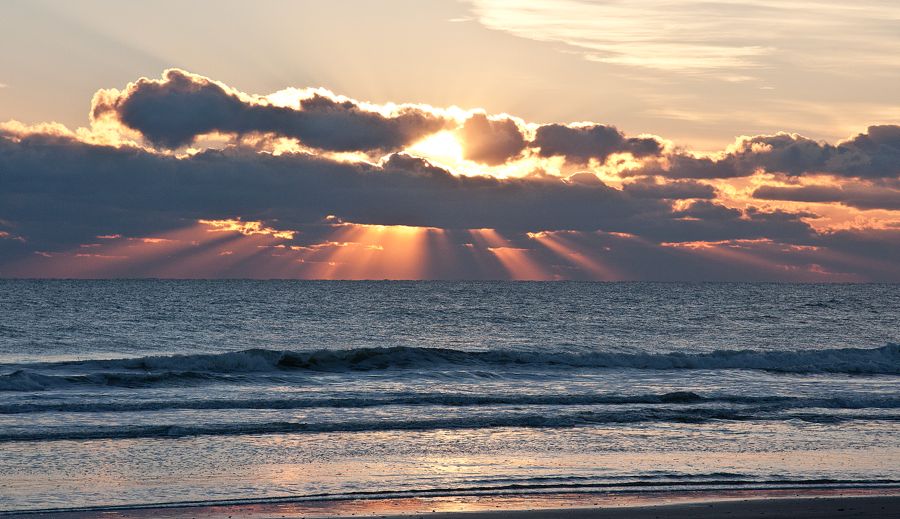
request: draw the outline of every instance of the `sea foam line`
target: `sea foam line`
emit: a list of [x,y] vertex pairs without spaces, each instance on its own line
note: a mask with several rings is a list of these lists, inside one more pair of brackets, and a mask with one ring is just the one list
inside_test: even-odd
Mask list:
[[93,426],[62,428],[34,428],[0,431],[0,442],[118,439],[155,438],[172,438],[194,436],[228,436],[308,433],[404,431],[424,431],[448,429],[527,428],[568,428],[581,426],[665,422],[701,424],[717,421],[786,421],[790,420],[832,424],[853,421],[900,421],[900,415],[888,413],[829,414],[812,411],[774,412],[763,410],[724,408],[695,407],[691,408],[646,408],[617,411],[582,411],[551,414],[541,413],[513,413],[474,417],[470,416],[413,420],[372,420],[316,422],[293,422],[285,421],[252,423],[168,424]]
[[683,405],[703,403],[720,403],[763,406],[772,409],[806,408],[857,409],[871,408],[888,409],[900,408],[900,397],[886,396],[858,396],[819,398],[772,396],[713,395],[703,396],[689,390],[657,394],[624,395],[603,393],[593,394],[479,395],[452,393],[405,393],[380,397],[312,398],[192,399],[137,401],[108,401],[107,397],[89,402],[35,402],[0,404],[0,415],[52,412],[78,413],[159,411],[168,410],[230,410],[234,409],[281,410],[323,408],[363,408],[393,406],[437,406],[460,407],[499,406],[653,405]]

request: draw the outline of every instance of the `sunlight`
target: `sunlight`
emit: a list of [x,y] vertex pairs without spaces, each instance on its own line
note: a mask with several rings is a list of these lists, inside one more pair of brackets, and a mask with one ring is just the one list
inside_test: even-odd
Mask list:
[[483,228],[481,229],[469,229],[468,231],[473,243],[473,253],[477,254],[481,251],[488,251],[503,267],[510,279],[519,280],[546,280],[554,278],[539,263],[532,258],[532,251],[514,246],[511,242],[494,229]]
[[464,161],[462,145],[453,132],[449,131],[443,131],[434,134],[409,147],[406,151],[431,161],[445,165],[449,167],[459,166]]
[[301,277],[335,279],[423,279],[428,277],[430,262],[430,237],[444,233],[443,229],[398,225],[394,226],[342,223],[336,225],[328,241],[304,248],[299,262],[302,268]]
[[405,149],[404,152],[427,160],[436,166],[446,169],[455,175],[470,176],[488,176],[501,179],[524,177],[537,171],[559,176],[564,168],[564,158],[558,157],[545,158],[532,155],[526,155],[499,165],[491,166],[468,160],[464,158],[464,148],[457,131],[442,131],[428,137]]
[[512,280],[550,280],[555,278],[545,271],[530,255],[530,251],[526,248],[506,247],[492,247],[487,249],[501,262]]
[[239,218],[234,219],[214,220],[199,220],[198,223],[205,225],[209,227],[208,232],[238,232],[247,236],[254,235],[270,235],[275,238],[290,239],[294,237],[295,232],[287,230],[278,230],[264,226],[262,222],[258,221],[243,221]]
[[[763,249],[758,246],[778,246],[777,242],[767,239],[747,239],[703,242],[705,241],[683,242],[662,242],[661,246],[708,258],[724,264],[743,265],[761,269],[765,271],[777,272],[791,269],[791,267],[762,256]],[[807,269],[808,273],[815,275],[818,274],[811,269]]]
[[607,281],[621,279],[619,274],[596,258],[596,255],[591,255],[580,250],[578,246],[571,240],[564,236],[565,232],[543,232],[539,233],[529,233],[528,236],[586,273],[593,279]]

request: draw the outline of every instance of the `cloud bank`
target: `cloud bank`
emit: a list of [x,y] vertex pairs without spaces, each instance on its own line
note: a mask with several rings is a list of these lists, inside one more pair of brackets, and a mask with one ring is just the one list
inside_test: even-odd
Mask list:
[[819,281],[900,280],[900,127],[879,125],[838,144],[819,143],[795,134],[743,137],[717,155],[701,157],[657,136],[629,136],[612,126],[598,123],[534,124],[506,115],[420,105],[376,105],[317,90],[291,90],[266,96],[242,93],[212,79],[173,69],[158,79],[141,79],[120,90],[100,90],[93,98],[90,127],[72,131],[51,123],[32,127],[12,122],[0,125],[0,276],[339,277],[574,279],[765,279]]

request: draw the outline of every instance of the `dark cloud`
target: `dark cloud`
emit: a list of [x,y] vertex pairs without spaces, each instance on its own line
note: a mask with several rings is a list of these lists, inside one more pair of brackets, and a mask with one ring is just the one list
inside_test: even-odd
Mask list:
[[589,186],[607,186],[594,172],[577,172],[566,178],[567,183]]
[[300,110],[272,105],[262,100],[248,98],[204,77],[173,69],[165,71],[163,80],[140,79],[116,97],[103,90],[95,98],[91,115],[96,119],[112,116],[128,127],[138,131],[156,146],[175,148],[190,144],[198,136],[214,132],[229,134],[267,133],[298,139],[307,146],[332,151],[390,151],[400,149],[447,126],[448,121],[434,114],[414,108],[403,108],[390,117],[366,110],[351,101],[340,101],[318,94],[302,101]]
[[[204,152],[184,159],[132,149],[90,145],[66,138],[34,135],[15,140],[0,137],[0,275],[6,263],[27,258],[34,265],[36,252],[78,251],[80,245],[107,241],[96,236],[154,236],[195,225],[198,219],[241,218],[261,221],[274,228],[300,231],[288,242],[304,247],[317,245],[334,231],[330,214],[355,223],[431,226],[447,229],[443,237],[458,249],[472,239],[466,229],[492,227],[509,239],[509,246],[526,251],[549,275],[579,279],[598,275],[582,266],[586,257],[619,279],[836,280],[899,280],[900,230],[857,230],[817,234],[802,220],[815,215],[782,211],[738,210],[707,200],[696,200],[677,210],[661,199],[637,197],[599,182],[542,177],[507,180],[485,177],[458,177],[419,158],[397,153],[380,165],[340,163],[303,154],[275,156],[238,149]],[[436,278],[495,278],[507,275],[495,259],[436,253],[425,275]],[[255,254],[222,272],[230,276],[270,276],[285,265],[266,255]],[[167,275],[158,262],[180,261],[178,255],[122,265],[112,274],[126,276]],[[570,253],[555,251],[527,231],[561,232]],[[206,248],[234,239],[224,235]]]
[[[160,148],[179,148],[211,132],[249,136],[254,143],[262,136],[296,138],[311,149],[389,154],[377,164],[343,162],[308,153],[272,155],[242,145],[180,157],[159,151],[89,144],[78,139],[102,138],[49,125],[30,130],[15,124],[0,127],[0,267],[13,261],[88,247],[85,257],[103,252],[102,235],[124,240],[186,230],[201,220],[242,219],[295,234],[278,238],[299,249],[320,247],[341,223],[416,226],[442,229],[441,239],[458,248],[470,247],[474,229],[494,229],[503,236],[513,257],[525,250],[546,272],[563,277],[593,276],[607,268],[621,279],[769,279],[900,280],[900,229],[858,229],[836,232],[816,231],[809,223],[815,213],[730,208],[716,201],[717,190],[698,179],[744,177],[760,170],[789,177],[821,173],[845,178],[837,186],[764,186],[753,193],[758,199],[837,203],[860,208],[900,209],[900,126],[875,126],[845,142],[832,145],[789,134],[745,138],[716,158],[695,157],[683,151],[670,152],[655,138],[628,138],[612,126],[551,124],[538,127],[530,143],[515,120],[476,113],[461,124],[420,108],[400,108],[390,116],[366,110],[357,103],[319,94],[302,101],[299,109],[277,107],[208,79],[172,69],[160,80],[141,79],[122,92],[102,91],[95,96],[92,115],[96,121],[112,119],[132,128]],[[607,160],[615,152],[649,160],[618,190],[588,170],[562,177],[539,170],[522,179],[456,175],[423,159],[397,151],[433,132],[456,130],[462,138],[465,158],[489,165],[505,164],[521,156],[564,157],[569,165]],[[507,270],[498,257],[460,259],[435,253],[427,275],[434,277],[497,277]],[[249,256],[231,275],[252,275],[255,267]],[[236,237],[223,235],[205,246],[210,250]],[[147,275],[143,263],[121,275]]]
[[763,186],[753,192],[754,198],[772,200],[826,203],[838,203],[860,209],[877,209],[900,210],[900,190],[893,189],[877,186],[802,186],[797,187]]
[[743,213],[739,210],[733,208],[729,208],[711,201],[698,201],[692,203],[685,208],[674,212],[675,218],[718,221],[735,220],[740,219]]
[[525,138],[521,131],[514,121],[508,118],[498,119],[489,119],[485,114],[475,113],[465,121],[460,131],[463,141],[464,158],[489,165],[500,165],[520,155],[525,147]]
[[815,244],[826,249],[823,254],[817,255],[820,261],[826,261],[830,260],[845,265],[845,270],[852,271],[871,272],[870,278],[875,280],[882,279],[895,281],[900,281],[900,264],[898,260],[900,256],[900,229],[849,229],[820,234],[816,237]]
[[751,207],[744,211],[732,208],[707,200],[696,200],[683,209],[673,211],[668,221],[648,222],[640,234],[649,239],[660,242],[701,241],[717,241],[737,239],[768,239],[780,242],[800,244],[808,244],[813,240],[816,234],[803,219],[816,216],[809,213],[794,213],[782,211],[763,211],[757,208]]
[[833,155],[835,148],[801,136],[786,134],[779,134],[772,136],[758,136],[743,140],[738,150],[730,154],[728,160],[734,161],[737,170],[745,174],[750,174],[759,169],[769,172],[776,172],[791,175],[799,175],[809,172],[822,172]]
[[681,154],[674,154],[667,157],[668,167],[664,169],[657,164],[653,164],[645,168],[625,172],[626,175],[657,175],[677,179],[699,179],[732,178],[746,176],[753,173],[738,169],[733,158],[728,157],[716,160],[705,157],[697,157]]
[[637,198],[678,199],[713,199],[716,195],[716,191],[713,186],[694,181],[681,181],[658,183],[653,178],[644,178],[623,185],[623,190],[630,195]]
[[586,164],[593,158],[603,163],[610,155],[617,153],[629,153],[637,157],[643,157],[659,155],[663,148],[661,143],[651,138],[628,138],[615,127],[603,125],[579,126],[570,126],[559,124],[542,125],[536,130],[535,139],[530,143],[531,147],[538,148],[537,154],[544,157],[563,156],[571,163]]
[[[569,249],[583,258],[590,258],[607,270],[613,279],[680,281],[782,281],[786,282],[900,280],[900,270],[890,255],[900,254],[900,231],[869,232],[856,230],[817,237],[814,245],[796,245],[768,239],[739,239],[708,243],[659,244],[643,240],[602,233],[561,233]],[[577,268],[563,256],[541,258],[541,262],[567,268],[564,275],[578,279],[592,279],[591,272]]]
[[[399,150],[437,131],[455,128],[455,121],[420,108],[404,106],[389,116],[365,109],[355,102],[317,94],[300,102],[300,109],[276,106],[262,98],[245,95],[213,80],[176,69],[165,71],[162,80],[141,79],[129,85],[124,92],[101,91],[95,96],[91,115],[96,119],[111,117],[139,132],[154,145],[166,148],[176,148],[190,144],[199,136],[214,132],[239,135],[262,134],[293,138],[310,147],[331,151],[391,152]],[[520,127],[510,118],[492,118],[476,112],[457,129],[462,137],[465,158],[489,165],[499,165],[519,157],[526,148],[532,148],[541,157],[563,156],[570,164],[586,164],[592,159],[603,162],[614,153],[628,153],[638,158],[664,158],[665,167],[654,161],[631,175],[662,175],[671,178],[727,178],[747,176],[759,171],[795,176],[820,173],[849,177],[887,179],[900,177],[900,125],[875,126],[847,141],[834,145],[787,133],[742,138],[730,151],[715,158],[695,157],[682,151],[665,154],[664,145],[656,138],[628,137],[613,126],[548,124],[537,127],[533,141],[527,143]]]
[[900,125],[879,125],[869,127],[866,133],[862,133],[853,138],[837,146],[838,153],[831,160],[829,166],[834,169],[835,173],[850,176],[881,178],[895,178],[900,177]]
[[17,142],[0,138],[0,218],[18,224],[20,233],[47,247],[63,247],[102,234],[144,235],[160,229],[176,228],[201,218],[213,219],[240,216],[252,220],[278,221],[280,226],[290,228],[319,221],[331,214],[359,223],[416,225],[455,228],[495,227],[509,229],[575,228],[592,229],[611,221],[620,226],[636,215],[666,213],[666,204],[633,200],[607,186],[573,186],[557,180],[502,180],[486,177],[459,177],[412,156],[394,155],[381,166],[340,163],[304,154],[274,156],[241,150],[208,151],[182,159],[125,148],[94,146],[71,140],[34,135]]
[[674,212],[664,200],[636,197],[598,182],[566,182],[557,178],[504,179],[456,176],[421,159],[401,154],[394,155],[381,166],[341,163],[304,154],[275,156],[236,149],[204,152],[182,159],[131,149],[89,145],[77,141],[33,135],[18,142],[0,138],[0,218],[17,224],[16,232],[42,246],[58,249],[105,234],[144,235],[160,230],[176,228],[197,220],[240,217],[271,222],[275,227],[291,229],[320,221],[330,214],[358,223],[427,226],[446,228],[494,228],[508,232],[538,231],[551,229],[602,230],[641,234],[662,241],[755,237],[761,235],[807,237],[812,231],[799,221],[770,225],[758,215],[744,220],[738,211],[716,208],[729,214],[698,214],[705,207],[694,203],[692,212]]
[[657,174],[675,178],[727,178],[748,176],[758,171],[796,176],[811,174],[827,174],[839,176],[875,179],[888,179],[900,177],[900,125],[869,126],[868,131],[840,144],[833,145],[793,134],[762,135],[742,139],[732,151],[715,159],[694,157],[679,152],[668,157],[669,167],[664,169],[654,165],[643,171],[637,171],[632,174]]

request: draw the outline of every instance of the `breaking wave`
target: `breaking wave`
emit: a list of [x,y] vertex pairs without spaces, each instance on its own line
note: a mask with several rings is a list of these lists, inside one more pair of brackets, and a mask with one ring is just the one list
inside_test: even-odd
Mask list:
[[[171,383],[189,384],[259,372],[340,372],[464,367],[468,369],[499,370],[506,368],[528,369],[607,368],[658,370],[715,370],[728,369],[761,370],[789,373],[837,373],[871,375],[883,374],[900,375],[900,344],[891,343],[878,348],[851,348],[787,351],[721,350],[704,353],[581,353],[502,350],[492,351],[467,351],[442,348],[396,347],[309,351],[281,351],[256,349],[216,354],[153,356],[135,358],[7,365],[11,372],[0,374],[0,391],[32,391],[70,386],[98,385],[132,387]],[[52,373],[65,370],[65,376]]]

